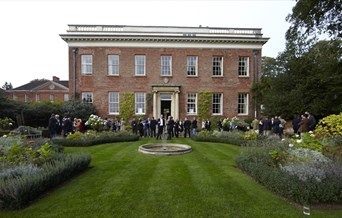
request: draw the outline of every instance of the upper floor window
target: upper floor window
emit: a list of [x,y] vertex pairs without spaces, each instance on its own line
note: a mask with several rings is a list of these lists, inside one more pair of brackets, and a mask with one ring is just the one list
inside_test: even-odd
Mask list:
[[195,93],[188,93],[187,98],[187,114],[191,115],[196,114],[197,114],[197,94]]
[[93,103],[93,93],[91,92],[82,92],[82,101],[86,103]]
[[92,74],[92,55],[81,55],[81,70],[82,74],[83,74],[87,75]]
[[238,96],[238,114],[241,115],[248,115],[248,94],[246,93],[239,93]]
[[161,56],[161,76],[172,76],[172,56],[168,56],[165,55]]
[[187,56],[187,75],[190,76],[197,76],[198,66],[198,57],[196,56]]
[[215,115],[222,115],[222,104],[223,106],[222,101],[223,101],[222,97],[222,93],[213,93],[212,98],[212,114]]
[[145,74],[145,55],[136,55],[135,58],[135,75],[138,76],[144,76]]
[[145,101],[146,103],[145,93],[135,93],[135,114],[145,114]]
[[119,55],[108,55],[108,75],[119,75]]
[[249,57],[239,57],[239,63],[238,76],[243,77],[248,77],[249,75]]
[[216,76],[222,76],[223,74],[223,57],[219,56],[214,56],[212,60],[213,60],[212,65],[213,63],[213,74],[211,75]]
[[117,92],[109,92],[108,98],[109,108],[109,114],[119,114],[119,93]]

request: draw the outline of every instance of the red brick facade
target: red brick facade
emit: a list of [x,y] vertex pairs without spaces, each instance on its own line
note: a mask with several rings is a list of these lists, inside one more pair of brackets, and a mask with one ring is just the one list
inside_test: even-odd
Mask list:
[[23,102],[40,102],[47,101],[51,102],[62,101],[69,101],[69,94],[68,81],[60,81],[58,77],[54,77],[53,80],[47,80],[33,81],[24,85],[11,90],[6,90],[6,96],[11,99]]
[[[261,73],[261,46],[258,45],[257,49],[246,42],[247,46],[238,46],[229,48],[213,46],[214,47],[185,46],[187,47],[169,45],[164,47],[143,45],[136,46],[130,45],[130,41],[125,42],[128,46],[122,45],[118,46],[114,45],[97,46],[88,40],[83,46],[80,42],[76,47],[65,36],[61,37],[69,43],[69,80],[70,96],[74,96],[74,86],[75,82],[74,78],[76,75],[76,92],[80,97],[84,91],[93,93],[93,102],[100,116],[105,117],[110,117],[109,111],[108,92],[130,92],[134,93],[139,92],[146,93],[145,108],[145,116],[159,116],[160,110],[160,93],[169,93],[173,96],[171,114],[177,119],[184,119],[185,116],[192,117],[198,114],[187,114],[187,99],[188,93],[196,93],[198,98],[199,91],[204,91],[222,94],[222,111],[218,116],[231,117],[237,115],[244,118],[249,117],[254,117],[255,110],[251,90],[251,86],[253,82]],[[161,76],[161,55],[167,55],[172,57],[172,76]],[[108,75],[108,55],[119,55],[119,76]],[[81,72],[81,55],[92,55],[92,75],[83,75]],[[145,55],[145,76],[135,76],[135,55]],[[245,114],[238,114],[238,97],[239,93],[244,93],[248,95],[248,112]],[[187,76],[187,56],[197,56],[197,76]],[[223,76],[213,76],[213,56],[223,57]],[[239,57],[248,57],[248,77],[243,77],[239,76]],[[268,39],[261,38],[265,40],[255,44],[264,44]],[[76,57],[76,66],[73,58]],[[178,42],[172,42],[174,45]],[[74,52],[77,47],[77,53]]]

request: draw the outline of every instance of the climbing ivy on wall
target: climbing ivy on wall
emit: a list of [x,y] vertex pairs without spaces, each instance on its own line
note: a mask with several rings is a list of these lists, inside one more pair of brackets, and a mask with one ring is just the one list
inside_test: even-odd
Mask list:
[[212,93],[211,93],[207,91],[201,91],[199,92],[198,105],[198,120],[202,120],[209,119],[210,117],[211,106],[212,100]]
[[121,93],[120,102],[120,118],[122,118],[126,121],[130,121],[128,120],[133,117],[134,113],[135,106],[134,103],[134,93],[130,92],[124,92],[126,93]]

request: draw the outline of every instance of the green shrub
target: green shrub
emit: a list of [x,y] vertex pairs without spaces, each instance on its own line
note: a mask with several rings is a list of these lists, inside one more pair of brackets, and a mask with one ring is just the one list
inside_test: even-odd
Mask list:
[[128,132],[127,131],[111,132],[106,132],[96,133],[92,131],[88,133],[82,134],[80,139],[77,135],[77,137],[71,139],[67,137],[67,139],[61,138],[54,138],[52,141],[56,144],[67,147],[83,147],[101,144],[117,142],[122,142],[135,141],[139,140],[139,136]]
[[301,139],[294,140],[293,143],[296,148],[305,148],[321,152],[323,151],[322,138],[320,138],[316,137],[313,133],[309,132],[310,133],[305,133],[301,134]]
[[63,150],[60,146],[52,144],[46,139],[28,140],[22,137],[18,136],[11,136],[5,137],[0,138],[0,162],[4,165],[9,166],[13,166],[23,164],[31,164],[40,165],[54,158],[55,154],[56,155]]
[[322,136],[323,136],[342,135],[342,112],[338,115],[333,115],[335,114],[326,117],[320,120],[317,126],[316,125],[315,133]]
[[[90,154],[78,153],[80,154],[73,154],[59,155],[54,161],[45,163],[38,169],[33,169],[28,166],[24,168],[24,172],[19,173],[18,167],[14,169],[7,169],[7,175],[0,178],[0,209],[19,209],[23,207],[46,191],[67,180],[87,168],[91,160]],[[17,172],[17,176],[7,176],[13,172]]]
[[231,132],[221,131],[223,132],[214,131],[211,133],[205,130],[200,132],[196,135],[192,135],[191,138],[196,141],[216,142],[220,143],[224,143],[236,145],[242,145],[245,141],[243,138],[242,134],[243,133],[237,130]]
[[341,192],[342,188],[342,162],[333,162],[324,156],[319,152],[303,148],[297,149],[288,148],[282,141],[277,146],[272,145],[255,147],[249,146],[242,147],[241,153],[236,159],[237,166],[243,171],[270,190],[284,197],[299,203],[309,203],[313,204],[318,203],[342,203],[342,196]]
[[13,120],[10,118],[6,117],[2,119],[0,117],[0,129],[3,130],[10,130],[14,128],[14,124],[15,124]]

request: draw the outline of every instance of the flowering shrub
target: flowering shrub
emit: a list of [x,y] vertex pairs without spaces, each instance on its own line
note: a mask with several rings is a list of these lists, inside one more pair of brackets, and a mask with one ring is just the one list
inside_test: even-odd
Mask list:
[[311,131],[307,133],[303,133],[301,136],[301,139],[297,139],[293,141],[293,145],[297,148],[305,148],[321,152],[323,151],[322,139],[317,137]]
[[251,130],[244,132],[243,137],[245,140],[256,140],[258,136],[259,135],[255,132],[257,131]]
[[4,119],[0,119],[0,129],[5,130],[9,130],[13,129],[14,125],[14,121],[10,118],[6,117]]
[[22,164],[31,164],[40,165],[45,162],[52,159],[56,154],[60,151],[58,147],[52,145],[46,141],[41,140],[41,141],[26,140],[20,137],[9,136],[5,138],[4,137],[0,138],[0,160],[4,165],[11,166]]
[[104,127],[104,120],[99,116],[92,114],[91,114],[89,118],[86,122],[85,125],[89,125],[93,130],[98,131],[102,131]]
[[319,122],[315,130],[315,132],[319,135],[327,136],[338,135],[342,135],[342,112],[338,115],[333,115],[335,114],[326,117],[319,121]]

